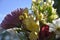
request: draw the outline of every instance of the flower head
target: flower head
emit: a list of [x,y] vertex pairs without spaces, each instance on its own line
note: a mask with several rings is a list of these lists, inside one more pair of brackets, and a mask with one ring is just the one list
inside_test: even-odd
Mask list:
[[55,32],[56,36],[57,37],[55,38],[60,37],[60,18],[59,18],[55,20],[54,19],[52,23],[48,23],[49,27],[49,31],[51,32]]
[[2,20],[1,26],[2,28],[7,29],[11,28],[16,27],[20,24],[21,24],[22,20],[19,19],[19,16],[23,14],[23,9],[19,8],[21,9],[14,10],[16,11],[11,12],[11,14],[7,14],[3,21]]
[[49,37],[50,33],[49,30],[49,26],[47,25],[43,25],[41,28],[40,32],[39,33],[39,40],[45,40]]
[[48,24],[50,28],[50,30],[54,31],[58,31],[59,28],[60,30],[60,17],[59,19],[53,20],[52,23],[48,23]]

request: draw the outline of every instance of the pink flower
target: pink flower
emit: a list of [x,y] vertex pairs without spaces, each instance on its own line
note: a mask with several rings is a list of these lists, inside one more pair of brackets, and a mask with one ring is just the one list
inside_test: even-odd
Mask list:
[[49,30],[49,26],[47,25],[43,25],[41,28],[40,32],[39,33],[39,40],[47,40],[50,34]]

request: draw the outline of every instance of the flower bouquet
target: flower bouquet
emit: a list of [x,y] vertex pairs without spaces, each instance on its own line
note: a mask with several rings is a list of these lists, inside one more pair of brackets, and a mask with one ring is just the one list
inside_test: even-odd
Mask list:
[[[52,6],[54,1],[52,0],[32,0],[32,5],[30,9],[27,8],[23,9],[24,8],[17,9],[14,11],[10,13],[12,14],[7,14],[6,16],[0,25],[1,29],[0,27],[0,40],[58,40],[56,39],[60,38],[60,19],[56,12],[56,8],[55,10]],[[31,10],[31,13],[28,12]]]

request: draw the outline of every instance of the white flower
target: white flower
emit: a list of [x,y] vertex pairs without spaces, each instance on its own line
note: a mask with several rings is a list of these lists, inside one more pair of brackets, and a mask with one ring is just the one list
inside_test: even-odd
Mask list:
[[58,31],[57,28],[59,28],[60,30],[60,17],[59,19],[53,20],[52,23],[47,23],[52,31],[53,31],[54,28],[54,31]]
[[60,17],[59,19],[53,20],[53,23],[55,26],[60,28]]
[[55,30],[55,25],[54,25],[51,23],[47,23],[48,26],[49,24],[49,32],[50,32],[54,31],[55,33],[56,28]]
[[49,3],[53,2],[51,1],[53,0],[48,0]]
[[36,0],[31,0],[34,2],[36,2]]
[[59,37],[60,37],[60,17],[59,19],[53,20],[52,23],[47,23],[49,26],[49,30],[51,33],[53,30],[56,34],[56,38]]

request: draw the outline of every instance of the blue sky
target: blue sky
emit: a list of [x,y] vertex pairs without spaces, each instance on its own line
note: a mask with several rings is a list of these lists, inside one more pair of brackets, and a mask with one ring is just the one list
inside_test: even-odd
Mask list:
[[31,6],[31,2],[33,1],[29,0],[0,0],[0,24],[6,15],[7,14],[14,10],[18,8],[23,8],[27,7],[30,8]]

